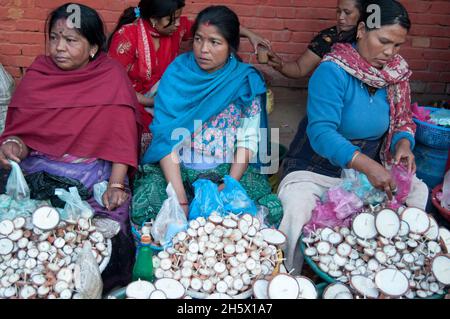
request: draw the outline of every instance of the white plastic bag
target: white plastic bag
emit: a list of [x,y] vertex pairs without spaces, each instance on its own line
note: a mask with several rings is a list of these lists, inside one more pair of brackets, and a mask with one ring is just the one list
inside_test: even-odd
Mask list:
[[102,296],[103,284],[99,267],[95,258],[92,253],[92,244],[87,240],[84,244],[82,251],[78,255],[75,267],[74,274],[75,287],[80,299],[101,299]]
[[91,207],[87,202],[82,200],[80,196],[76,187],[71,187],[68,192],[63,189],[55,189],[55,193],[62,201],[66,202],[63,212],[62,219],[65,220],[77,221],[81,217],[87,219],[92,218],[94,213],[93,209]]
[[97,203],[103,207],[105,207],[102,198],[105,192],[107,191],[108,183],[107,181],[103,181],[103,182],[93,185],[94,197]]
[[19,201],[27,199],[30,199],[30,191],[21,169],[19,165],[15,162],[10,160],[9,162],[12,167],[7,183],[6,188],[6,194],[12,197],[14,200]]
[[155,242],[159,242],[163,247],[170,245],[171,240],[177,233],[187,229],[188,224],[186,216],[178,201],[177,196],[173,187],[170,182],[166,190],[168,197],[169,198],[164,201],[163,205],[156,218],[151,231],[151,234]]

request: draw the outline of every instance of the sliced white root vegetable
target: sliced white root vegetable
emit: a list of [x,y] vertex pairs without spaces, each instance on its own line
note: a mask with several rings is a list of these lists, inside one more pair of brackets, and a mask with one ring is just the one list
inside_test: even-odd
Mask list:
[[336,245],[341,244],[343,240],[343,236],[339,233],[334,232],[328,236],[328,240],[331,244]]
[[286,241],[286,236],[280,231],[275,229],[269,228],[265,228],[260,231],[260,232],[263,236],[264,240],[268,243],[272,245],[277,245],[275,246],[283,245]]
[[378,270],[378,269],[380,266],[379,262],[375,259],[370,259],[367,265],[367,266],[370,271],[374,271]]
[[237,228],[238,224],[236,221],[230,218],[225,218],[223,222],[222,223],[223,226],[227,228],[233,229]]
[[308,247],[310,248],[306,248],[305,251],[305,255],[311,257],[317,255],[317,253],[318,253],[316,248],[314,247]]
[[232,299],[234,298],[230,296],[230,295],[222,293],[214,293],[210,295],[205,299],[210,299],[223,300]]
[[160,279],[156,281],[154,285],[156,289],[161,290],[165,293],[168,299],[179,299],[183,298],[186,292],[186,291],[183,285],[178,281],[173,279],[165,278],[164,279]]
[[334,234],[334,230],[331,229],[331,228],[325,227],[327,228],[323,228],[320,232],[320,239],[324,241],[327,241],[329,237],[333,232]]
[[189,227],[193,229],[198,230],[200,228],[200,224],[197,220],[193,220],[189,222]]
[[442,249],[438,242],[432,241],[431,241],[427,243],[427,248],[430,253],[434,255],[437,254],[441,253]]
[[15,229],[14,224],[11,220],[5,220],[1,222],[0,223],[0,234],[6,236],[10,235],[14,230]]
[[334,283],[336,284],[332,284],[325,288],[323,295],[323,299],[338,299],[338,296],[343,293],[348,294],[352,297],[350,299],[354,298],[353,297],[351,291],[347,286],[341,283]]
[[348,292],[343,292],[338,294],[337,294],[335,298],[333,299],[354,299],[352,294]]
[[440,228],[439,229],[439,240],[441,244],[445,248],[446,252],[446,253],[450,253],[450,231],[447,229],[443,227],[442,227]]
[[248,233],[250,226],[249,224],[246,220],[242,219],[239,222],[238,227],[242,234],[245,235]]
[[18,217],[14,219],[13,222],[15,229],[21,229],[25,226],[26,222],[26,219],[22,217]]
[[256,299],[268,299],[268,289],[269,281],[264,279],[259,279],[261,280],[256,280],[253,285],[253,294]]
[[384,294],[391,297],[400,297],[404,295],[408,292],[409,288],[409,281],[407,277],[400,271],[396,269],[391,269],[387,268],[380,271],[375,275],[375,283],[379,290]]
[[0,255],[9,255],[14,249],[14,242],[7,238],[3,238],[1,239],[0,240]]
[[60,217],[59,213],[55,208],[48,206],[42,206],[34,211],[32,218],[32,224],[39,229],[44,231],[48,231],[56,228],[60,221]]
[[377,230],[380,235],[386,238],[391,238],[396,237],[398,233],[401,225],[401,221],[397,213],[389,209],[382,209],[376,216],[375,221],[375,225]]
[[417,234],[423,234],[427,232],[430,227],[430,220],[428,214],[422,210],[414,207],[406,208],[401,215],[401,220],[402,220],[408,223],[410,232]]
[[240,218],[241,220],[245,220],[249,225],[250,227],[253,223],[253,217],[249,214],[243,214]]
[[149,298],[151,294],[155,289],[155,287],[152,283],[145,281],[138,280],[128,285],[126,289],[126,294],[127,298],[136,299],[149,299]]
[[424,235],[424,237],[428,239],[428,240],[435,241],[438,239],[439,235],[439,226],[436,220],[430,215],[428,215],[428,216],[430,220],[430,226],[428,230]]
[[162,299],[167,299],[167,296],[164,291],[160,290],[154,290],[150,295],[149,299],[153,299],[153,300],[157,299],[161,300]]
[[386,263],[388,259],[387,255],[383,252],[382,251],[378,251],[375,253],[375,257],[378,262],[382,264],[386,264]]
[[450,256],[448,255],[440,255],[436,257],[435,257],[432,262],[432,272],[437,281],[444,285],[450,285]]
[[336,254],[334,255],[333,256],[333,260],[335,264],[341,267],[345,266],[348,262],[348,259],[345,257],[340,256],[342,255]]
[[352,223],[352,229],[353,231],[356,235],[357,236],[362,239],[370,239],[374,238],[377,234],[377,231],[375,225],[375,217],[373,214],[367,213],[361,213],[355,217]]
[[345,257],[349,257],[352,251],[352,247],[347,243],[341,243],[337,248],[337,252],[340,256]]
[[408,223],[407,222],[402,220],[401,222],[400,229],[398,235],[398,236],[403,237],[409,236],[408,235],[410,231],[410,228]]
[[267,296],[268,294],[269,299],[297,299],[299,295],[300,289],[297,280],[293,277],[289,275],[285,274],[278,274],[271,280],[268,286],[268,291]]
[[223,222],[223,218],[218,214],[216,213],[212,213],[208,218],[209,221],[215,224],[221,224]]
[[322,241],[318,243],[316,247],[319,254],[322,255],[328,255],[331,249],[332,248],[330,243],[326,241]]
[[299,276],[295,278],[297,281],[299,288],[299,292],[298,299],[317,299],[318,297],[318,293],[316,287],[312,281],[312,280],[303,276]]
[[378,298],[379,294],[379,292],[377,288],[372,280],[362,275],[356,275],[351,277],[350,282],[352,287],[360,294],[365,297],[369,298],[374,299]]

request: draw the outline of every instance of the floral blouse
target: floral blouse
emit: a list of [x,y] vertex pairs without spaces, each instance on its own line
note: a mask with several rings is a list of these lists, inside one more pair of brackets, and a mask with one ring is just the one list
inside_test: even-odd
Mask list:
[[242,109],[234,104],[231,104],[219,114],[213,117],[207,122],[203,124],[201,130],[196,131],[191,137],[191,148],[194,152],[207,157],[212,157],[225,160],[231,158],[235,151],[236,147],[244,147],[249,149],[255,154],[257,150],[258,139],[257,130],[259,127],[261,111],[261,97],[257,96],[253,101],[251,105]]

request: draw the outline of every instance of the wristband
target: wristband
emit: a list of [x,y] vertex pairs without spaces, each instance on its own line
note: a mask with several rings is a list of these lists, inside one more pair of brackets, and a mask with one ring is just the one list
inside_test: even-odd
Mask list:
[[10,138],[3,141],[2,146],[8,143],[14,143],[19,146],[19,150],[20,150],[19,156],[21,155],[23,151],[23,147],[21,142],[16,139]]

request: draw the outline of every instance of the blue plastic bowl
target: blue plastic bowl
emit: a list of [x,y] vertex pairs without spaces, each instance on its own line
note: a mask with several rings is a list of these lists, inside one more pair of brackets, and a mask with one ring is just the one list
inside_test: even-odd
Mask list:
[[[425,122],[419,120],[413,117],[413,120],[417,126],[415,137],[416,141],[420,142],[420,143],[433,148],[447,150],[450,148],[450,128],[448,128]],[[431,113],[441,110],[439,108],[425,107],[425,109],[431,111]]]

